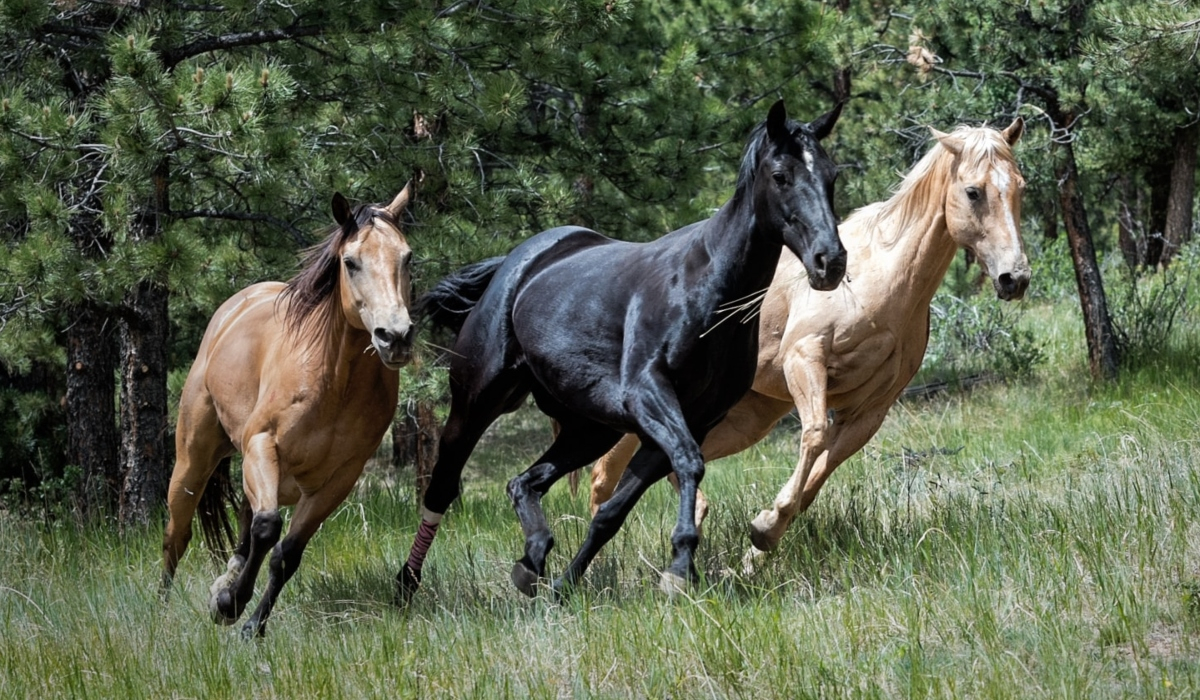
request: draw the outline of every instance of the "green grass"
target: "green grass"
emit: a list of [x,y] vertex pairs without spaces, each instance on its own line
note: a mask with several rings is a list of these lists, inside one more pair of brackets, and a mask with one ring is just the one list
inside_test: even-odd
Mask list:
[[[392,579],[411,542],[418,521],[410,484],[376,472],[324,526],[280,600],[265,640],[249,643],[207,619],[207,587],[220,570],[198,546],[182,561],[175,591],[165,606],[157,598],[160,528],[131,532],[26,522],[0,512],[0,697],[378,697],[1024,697],[1188,697],[1200,694],[1200,447],[1200,364],[1194,360],[1195,333],[1111,387],[1087,381],[1080,333],[1070,307],[1038,306],[1022,318],[1047,339],[1048,363],[1029,379],[896,406],[877,437],[833,477],[810,512],[796,521],[776,553],[751,577],[729,575],[747,545],[746,524],[772,497],[794,465],[798,447],[794,419],[744,454],[711,465],[703,485],[713,505],[698,560],[706,581],[689,596],[669,601],[657,592],[657,568],[667,563],[676,498],[667,486],[653,488],[593,566],[582,589],[563,605],[524,598],[508,584],[508,570],[521,549],[521,534],[502,487],[548,443],[549,428],[530,410],[503,420],[486,438],[430,555],[421,592],[407,611],[391,606]],[[559,572],[586,532],[585,494],[571,495],[563,483],[545,498],[558,541],[549,566]]]

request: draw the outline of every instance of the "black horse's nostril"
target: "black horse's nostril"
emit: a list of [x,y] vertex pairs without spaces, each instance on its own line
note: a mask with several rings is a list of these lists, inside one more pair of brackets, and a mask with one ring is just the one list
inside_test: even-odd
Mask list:
[[814,265],[817,271],[823,274],[827,272],[828,268],[828,261],[826,255],[823,253],[817,253],[814,257]]

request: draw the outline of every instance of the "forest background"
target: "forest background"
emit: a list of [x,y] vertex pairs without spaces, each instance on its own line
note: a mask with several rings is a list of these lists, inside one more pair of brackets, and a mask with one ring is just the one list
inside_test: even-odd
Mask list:
[[[1032,297],[1077,298],[1092,381],[1110,381],[1160,347],[1187,303],[1171,261],[1187,253],[1195,231],[1197,135],[1200,131],[1200,7],[1196,3],[1087,0],[945,2],[631,2],[615,0],[404,3],[382,1],[206,2],[0,0],[0,482],[8,506],[78,519],[146,523],[160,516],[173,456],[174,402],[211,311],[233,292],[257,280],[289,278],[301,251],[330,219],[328,203],[335,191],[359,201],[386,201],[411,179],[417,194],[405,226],[417,258],[418,291],[459,265],[504,252],[538,230],[565,223],[585,225],[620,239],[647,240],[708,215],[728,196],[745,136],[780,96],[795,117],[810,119],[843,101],[846,109],[827,147],[840,165],[838,213],[881,199],[929,145],[929,129],[1026,119],[1029,129],[1017,153],[1028,184],[1021,223],[1035,268]],[[429,362],[406,371],[397,439],[434,423],[445,382]],[[1020,373],[1039,359],[1034,339],[1012,334],[970,376]],[[977,290],[978,271],[963,257],[944,286],[943,317]],[[1073,268],[1075,284],[1044,285],[1038,275],[1057,267]],[[932,363],[952,352],[934,343]]]

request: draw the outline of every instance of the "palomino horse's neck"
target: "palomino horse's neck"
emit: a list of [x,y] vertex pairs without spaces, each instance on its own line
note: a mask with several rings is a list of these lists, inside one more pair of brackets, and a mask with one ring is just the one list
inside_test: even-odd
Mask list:
[[859,275],[882,281],[897,292],[887,296],[895,301],[904,300],[914,304],[929,304],[954,259],[958,247],[948,231],[945,209],[946,195],[954,180],[951,170],[955,155],[937,144],[913,170],[890,199],[855,212],[843,225],[844,236],[851,234],[857,247],[871,247],[869,268],[856,271]]

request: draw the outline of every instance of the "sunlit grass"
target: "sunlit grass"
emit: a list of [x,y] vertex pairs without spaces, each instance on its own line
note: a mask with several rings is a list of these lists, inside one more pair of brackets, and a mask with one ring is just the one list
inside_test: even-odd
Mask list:
[[[406,611],[392,606],[392,580],[418,524],[410,483],[375,473],[317,534],[273,614],[266,639],[251,644],[207,619],[208,586],[220,569],[198,546],[181,563],[176,588],[164,605],[157,590],[161,528],[129,532],[27,522],[0,513],[0,697],[667,697],[1189,697],[1200,691],[1200,442],[1200,372],[1189,341],[1110,387],[1090,383],[1070,309],[1038,306],[1023,317],[1048,338],[1048,363],[1030,378],[898,405],[874,440],[834,475],[810,512],[796,521],[779,548],[752,577],[732,575],[747,544],[746,523],[770,501],[794,465],[799,445],[793,418],[753,450],[711,465],[703,484],[713,506],[698,559],[705,582],[688,596],[668,602],[657,590],[657,568],[667,563],[677,499],[666,485],[651,489],[625,527],[595,562],[582,589],[564,604],[523,598],[508,582],[509,568],[521,550],[521,533],[503,492],[503,483],[536,456],[549,440],[549,429],[532,410],[507,419],[488,436],[429,557],[423,589]],[[558,573],[586,533],[586,488],[573,496],[563,483],[544,499],[558,542],[549,566]]]

